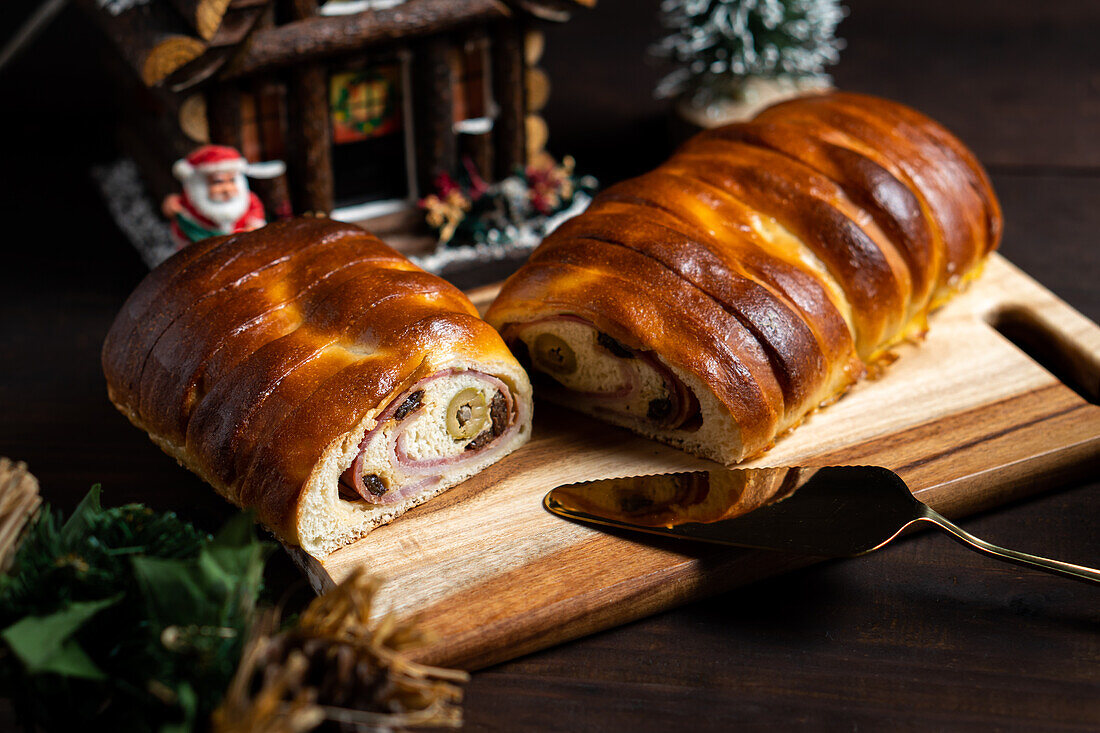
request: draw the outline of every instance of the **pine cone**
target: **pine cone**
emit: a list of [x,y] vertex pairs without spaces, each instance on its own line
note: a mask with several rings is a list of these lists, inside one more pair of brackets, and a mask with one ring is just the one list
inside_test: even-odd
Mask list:
[[454,684],[469,679],[465,672],[428,667],[410,662],[401,652],[422,641],[422,635],[413,627],[396,625],[389,617],[374,625],[370,621],[370,607],[380,581],[358,571],[319,599],[313,601],[293,628],[273,635],[274,616],[258,622],[224,702],[214,716],[214,730],[219,733],[272,730],[282,733],[302,733],[325,721],[380,730],[393,730],[412,725],[461,726],[461,688]]

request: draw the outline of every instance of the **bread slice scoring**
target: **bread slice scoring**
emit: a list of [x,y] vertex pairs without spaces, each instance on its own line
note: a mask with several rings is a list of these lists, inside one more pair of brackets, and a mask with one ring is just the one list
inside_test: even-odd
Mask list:
[[539,394],[578,410],[723,463],[735,463],[762,452],[812,410],[835,399],[900,341],[923,334],[928,313],[973,278],[1001,237],[1000,209],[985,174],[971,152],[937,123],[902,105],[862,95],[834,93],[781,103],[762,112],[756,120],[699,134],[656,170],[608,189],[581,215],[561,225],[505,284],[486,317],[539,376]]

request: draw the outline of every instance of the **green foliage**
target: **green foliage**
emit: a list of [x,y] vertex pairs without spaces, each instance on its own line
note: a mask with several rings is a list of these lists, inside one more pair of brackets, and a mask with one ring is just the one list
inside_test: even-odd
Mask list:
[[11,574],[0,579],[0,693],[13,700],[24,725],[55,729],[77,725],[119,730],[186,730],[209,718],[234,674],[262,582],[263,566],[272,546],[257,541],[249,515],[239,515],[212,538],[170,513],[156,513],[138,504],[103,510],[96,485],[64,524],[58,513],[46,506],[20,546]]
[[99,601],[68,602],[63,609],[47,616],[27,616],[4,630],[0,634],[15,656],[21,660],[28,674],[54,673],[71,677],[95,680],[104,680],[104,674],[84,652],[72,636],[93,616],[100,611],[117,603],[121,597],[116,596]]

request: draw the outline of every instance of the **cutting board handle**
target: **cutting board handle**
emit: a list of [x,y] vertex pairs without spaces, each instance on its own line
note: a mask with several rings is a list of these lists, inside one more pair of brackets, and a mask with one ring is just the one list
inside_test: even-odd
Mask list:
[[1092,404],[1100,404],[1100,327],[1082,315],[1002,258],[996,257],[1000,261],[989,263],[997,270],[1004,268],[1015,270],[1013,287],[1014,299],[997,303],[985,315],[985,320],[1003,336]]

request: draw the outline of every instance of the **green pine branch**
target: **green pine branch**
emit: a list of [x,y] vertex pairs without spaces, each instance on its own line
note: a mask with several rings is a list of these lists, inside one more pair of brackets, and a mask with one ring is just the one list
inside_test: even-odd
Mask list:
[[24,726],[57,729],[77,725],[119,730],[187,730],[208,719],[234,674],[262,584],[263,567],[272,546],[257,540],[250,516],[240,514],[212,538],[170,513],[157,513],[139,504],[103,509],[96,485],[66,522],[50,506],[43,509],[18,550],[11,572],[0,580],[0,694],[11,699]]

